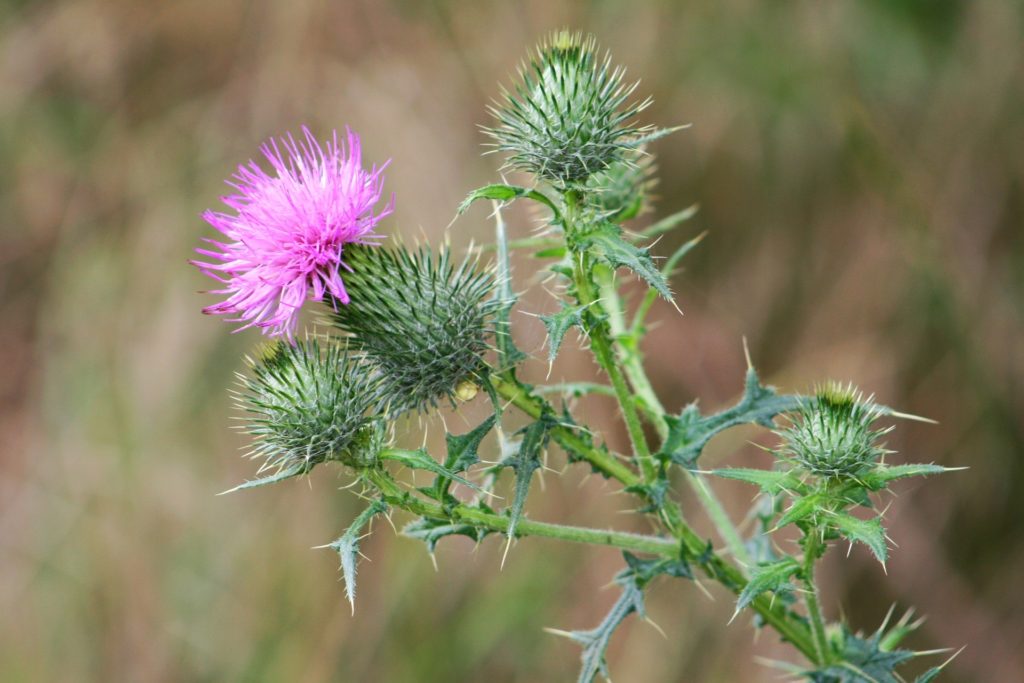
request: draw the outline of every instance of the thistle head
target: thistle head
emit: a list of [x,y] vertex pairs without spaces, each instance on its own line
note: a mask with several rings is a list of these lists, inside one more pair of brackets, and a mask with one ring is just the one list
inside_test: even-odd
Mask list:
[[383,430],[379,420],[371,413],[376,382],[371,370],[342,346],[331,343],[321,345],[315,338],[293,344],[277,342],[267,346],[257,359],[250,359],[251,375],[241,378],[242,390],[238,395],[238,404],[248,415],[245,430],[256,438],[250,454],[266,459],[266,466],[281,470],[296,469],[306,473],[319,463],[334,460],[353,466],[370,465],[376,454],[374,435]]
[[887,428],[877,429],[873,425],[883,413],[870,397],[865,398],[861,392],[851,385],[844,386],[833,381],[817,388],[814,397],[804,404],[794,417],[790,425],[779,432],[783,440],[783,453],[813,474],[827,478],[854,477],[873,468],[887,451],[877,441],[891,430]]
[[489,109],[497,122],[495,126],[483,129],[494,140],[493,147],[509,154],[507,167],[528,172],[561,186],[578,184],[620,159],[632,148],[631,141],[646,129],[636,127],[631,121],[650,101],[629,102],[636,85],[623,83],[624,70],[611,64],[610,56],[599,57],[593,37],[561,30],[539,45],[527,63],[520,67],[518,81],[510,91],[502,91],[502,101]]
[[493,279],[488,273],[475,270],[476,261],[468,259],[454,265],[447,250],[435,253],[428,249],[384,248],[359,248],[351,249],[345,260],[353,270],[345,279],[352,296],[349,304],[335,307],[331,316],[332,323],[351,335],[349,342],[375,366],[380,376],[379,395],[387,414],[394,415],[413,409],[424,410],[436,406],[439,400],[470,397],[484,367],[482,358],[492,334],[491,317],[500,304],[492,297]]

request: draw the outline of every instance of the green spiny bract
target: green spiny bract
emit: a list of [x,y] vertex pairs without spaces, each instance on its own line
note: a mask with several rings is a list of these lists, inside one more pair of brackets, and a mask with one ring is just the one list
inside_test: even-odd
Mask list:
[[843,386],[837,383],[828,383],[818,389],[814,397],[801,407],[789,426],[779,432],[784,442],[782,453],[816,476],[828,478],[851,478],[873,468],[887,452],[877,441],[891,430],[872,428],[875,422],[883,413],[869,398],[865,400],[862,394],[852,386]]
[[476,271],[476,260],[468,259],[454,265],[446,249],[437,254],[426,248],[411,251],[405,248],[351,247],[345,253],[345,261],[352,271],[344,276],[351,303],[335,305],[331,322],[351,335],[349,344],[362,352],[378,370],[381,381],[378,393],[382,409],[393,416],[412,409],[424,410],[437,405],[438,400],[470,397],[481,377],[484,365],[482,359],[492,335],[491,316],[501,304],[491,296],[494,282],[490,273]]
[[623,84],[623,68],[612,67],[610,56],[598,58],[594,38],[562,31],[554,34],[538,47],[528,63],[519,69],[520,79],[511,92],[503,90],[501,103],[489,108],[498,125],[483,130],[494,139],[494,148],[509,153],[508,168],[527,171],[561,186],[577,184],[622,158],[633,146],[634,139],[650,129],[635,126],[630,122],[650,101],[628,102],[636,86]]
[[588,205],[603,219],[617,224],[635,217],[647,209],[650,201],[650,192],[656,183],[654,175],[656,169],[653,156],[640,149],[632,151],[588,179],[585,186]]
[[373,436],[383,430],[379,419],[371,415],[376,382],[371,368],[336,343],[321,344],[314,339],[291,344],[282,342],[270,346],[257,361],[251,359],[252,377],[242,377],[238,403],[249,415],[245,431],[257,438],[251,449],[252,456],[265,458],[267,467],[304,474],[321,462],[335,460],[356,467],[372,464],[379,439]]

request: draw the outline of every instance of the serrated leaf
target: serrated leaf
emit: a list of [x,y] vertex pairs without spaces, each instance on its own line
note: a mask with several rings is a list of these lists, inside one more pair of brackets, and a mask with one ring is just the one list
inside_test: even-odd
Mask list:
[[623,267],[628,268],[645,281],[668,301],[674,300],[667,281],[663,274],[655,265],[647,249],[635,246],[624,238],[621,229],[611,223],[603,223],[578,238],[580,246],[614,268]]
[[490,532],[486,529],[468,524],[454,523],[448,521],[422,518],[409,523],[401,532],[408,537],[422,541],[427,545],[428,551],[432,554],[435,550],[437,543],[443,538],[450,536],[460,535],[468,537],[479,543]]
[[375,500],[361,513],[357,517],[340,538],[327,546],[338,552],[345,586],[345,592],[354,613],[354,603],[356,592],[356,574],[357,558],[361,531],[375,515],[382,513],[387,510],[387,506],[383,501]]
[[584,306],[574,306],[563,303],[560,311],[551,315],[542,315],[541,319],[548,331],[549,363],[554,361],[565,335],[574,325],[583,329],[582,311],[584,310]]
[[222,495],[238,491],[264,486],[307,473],[311,470],[312,466],[308,463],[298,462],[289,467],[281,468],[275,473],[271,475],[253,480],[247,481],[219,494]]
[[793,587],[789,580],[800,571],[800,564],[792,557],[785,557],[780,561],[756,566],[751,572],[750,579],[740,594],[737,603],[734,616],[744,609],[759,595],[765,592],[780,593],[792,591]]
[[799,481],[789,472],[774,470],[765,470],[753,468],[727,468],[713,470],[709,473],[716,476],[746,482],[757,486],[763,491],[770,494],[775,494],[785,490],[793,489],[799,486]]
[[771,428],[774,417],[781,413],[792,411],[800,407],[801,396],[795,395],[778,395],[774,388],[761,384],[754,368],[750,367],[747,372],[743,397],[735,406],[708,416],[702,416],[696,404],[689,404],[678,417],[669,415],[665,417],[669,432],[658,455],[662,458],[690,469],[694,467],[703,449],[710,439],[722,431],[741,424],[752,423]]
[[523,437],[516,454],[505,465],[513,468],[515,475],[514,496],[509,511],[510,520],[507,532],[508,539],[514,537],[517,524],[522,515],[533,473],[541,466],[540,456],[547,442],[549,425],[546,420],[542,419],[532,423],[523,430]]
[[428,471],[452,480],[476,490],[481,490],[477,486],[434,460],[424,449],[411,450],[393,449],[388,449],[381,452],[379,456],[382,460],[394,461],[412,469]]
[[887,559],[887,546],[885,536],[885,531],[880,518],[875,518],[868,520],[862,520],[846,513],[838,512],[830,521],[843,536],[852,542],[858,542],[867,546],[872,552],[880,563],[884,565]]
[[775,528],[779,529],[791,524],[802,521],[818,511],[825,498],[822,494],[813,494],[798,499],[785,511],[776,524]]
[[622,592],[610,611],[596,628],[583,631],[553,631],[557,634],[564,636],[582,645],[581,669],[576,683],[593,683],[598,674],[608,677],[605,655],[610,639],[619,625],[632,613],[644,614],[643,593],[633,582],[626,582],[622,588]]
[[462,214],[477,200],[485,199],[506,202],[521,198],[528,198],[543,204],[552,210],[556,217],[560,215],[556,206],[552,200],[542,193],[533,189],[504,184],[492,184],[477,189],[471,192],[458,207],[457,216]]
[[495,416],[491,415],[482,423],[471,431],[461,435],[446,434],[447,457],[445,463],[445,467],[454,472],[463,472],[479,461],[478,450],[483,439],[495,424]]
[[656,576],[664,575],[676,578],[694,579],[693,572],[689,564],[684,558],[670,559],[663,558],[655,559],[641,558],[629,552],[623,552],[624,557],[627,563],[627,568],[616,577],[616,582],[621,584],[627,581],[632,581],[636,583],[638,588],[642,588],[649,584]]
[[885,487],[889,482],[908,477],[932,475],[954,470],[957,468],[948,468],[933,464],[904,464],[906,465],[888,466],[880,465],[862,477],[864,484],[873,490],[879,490]]
[[[466,472],[470,467],[479,462],[478,449],[483,439],[492,428],[496,420],[496,416],[492,414],[482,423],[471,431],[461,435],[446,433],[446,442],[447,450],[444,468],[455,473]],[[439,500],[443,500],[448,491],[450,480],[447,476],[439,476],[436,482],[433,495]]]

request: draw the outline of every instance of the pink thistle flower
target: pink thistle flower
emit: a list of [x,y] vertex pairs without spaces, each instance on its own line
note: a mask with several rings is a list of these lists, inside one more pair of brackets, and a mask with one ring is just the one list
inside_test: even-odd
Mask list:
[[229,321],[246,323],[236,331],[253,326],[261,327],[265,335],[293,338],[299,311],[307,298],[319,302],[328,292],[336,302],[349,303],[340,271],[349,267],[342,261],[344,246],[355,243],[374,243],[377,223],[393,211],[394,198],[375,216],[373,207],[381,200],[384,166],[362,169],[360,137],[347,128],[347,145],[339,144],[337,131],[323,148],[306,127],[302,129],[305,138],[297,142],[290,134],[279,142],[272,139],[259,148],[275,173],[269,175],[254,160],[240,167],[228,182],[238,193],[221,199],[234,213],[206,211],[202,218],[228,238],[227,242],[203,239],[213,247],[195,250],[215,262],[189,261],[225,286],[210,293],[228,296],[225,300],[202,309],[207,314],[235,314]]

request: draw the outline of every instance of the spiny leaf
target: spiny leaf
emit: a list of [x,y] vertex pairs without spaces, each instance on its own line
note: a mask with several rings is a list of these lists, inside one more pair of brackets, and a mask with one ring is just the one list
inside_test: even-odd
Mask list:
[[742,591],[738,599],[734,616],[750,604],[759,595],[764,592],[769,591],[776,594],[791,591],[793,587],[789,579],[800,571],[800,564],[793,557],[785,557],[781,561],[756,566],[752,571],[749,581]]
[[548,331],[549,345],[549,363],[554,361],[565,335],[573,326],[578,326],[583,330],[582,312],[585,306],[573,306],[563,303],[560,311],[551,315],[543,315],[541,319]]
[[687,561],[681,556],[675,559],[649,559],[641,558],[629,552],[624,552],[623,554],[628,566],[615,578],[616,582],[621,584],[627,581],[632,581],[640,588],[645,588],[656,576],[664,575],[676,578],[694,579],[692,569]]
[[387,510],[387,506],[383,501],[375,500],[363,512],[358,515],[342,536],[328,546],[338,552],[340,559],[346,594],[354,614],[354,603],[356,591],[356,565],[361,531],[375,515],[382,513]]
[[[479,462],[478,449],[483,439],[495,424],[496,416],[492,414],[482,423],[471,431],[461,435],[446,433],[447,454],[443,467],[451,472],[458,473],[467,471],[470,467]],[[447,476],[439,476],[434,487],[434,496],[439,500],[443,500],[448,491],[450,480]]]
[[505,184],[492,184],[477,189],[471,192],[458,207],[457,215],[463,214],[476,200],[487,199],[506,202],[521,198],[528,198],[543,204],[552,210],[556,217],[560,216],[559,210],[551,199],[537,190]]
[[308,473],[312,467],[300,461],[289,466],[285,467],[270,475],[253,480],[247,481],[224,492],[220,495],[258,487],[274,483],[296,476]]
[[411,538],[421,540],[427,545],[428,552],[433,553],[439,540],[445,537],[456,535],[466,536],[479,543],[490,531],[486,529],[468,524],[455,523],[448,521],[425,518],[421,518],[410,523],[403,529],[402,533]]
[[504,464],[513,468],[515,472],[515,481],[513,501],[509,512],[510,520],[507,532],[508,539],[514,538],[516,527],[523,511],[533,473],[541,466],[540,455],[547,443],[549,426],[547,420],[542,419],[528,425],[523,431],[523,437],[516,455]]
[[887,547],[884,529],[881,522],[881,518],[876,518],[869,520],[862,520],[846,513],[839,512],[830,521],[843,536],[853,542],[859,542],[865,544],[872,552],[880,563],[884,565],[887,559]]
[[483,439],[495,423],[495,416],[491,415],[482,423],[471,431],[461,435],[446,433],[447,456],[444,466],[454,472],[464,472],[471,466],[479,462],[478,449]]
[[785,511],[776,524],[775,528],[779,529],[791,524],[805,520],[813,514],[819,511],[821,504],[827,499],[824,495],[819,493],[806,496],[798,499]]
[[724,478],[738,480],[758,486],[763,491],[770,494],[775,494],[781,491],[793,489],[799,486],[799,480],[795,478],[790,471],[766,470],[751,468],[726,468],[713,470],[709,473]]
[[582,645],[583,649],[581,660],[582,664],[577,683],[592,683],[599,673],[608,678],[605,655],[610,639],[618,626],[631,614],[635,612],[643,616],[644,612],[643,593],[633,581],[626,581],[622,587],[622,592],[610,611],[596,628],[584,631],[551,631],[556,634],[564,636]]
[[713,436],[727,429],[741,424],[750,423],[771,427],[773,418],[778,414],[798,409],[801,397],[794,395],[778,395],[774,388],[762,385],[754,368],[750,367],[747,372],[743,397],[736,405],[713,415],[703,416],[695,404],[688,405],[679,416],[665,416],[669,432],[658,456],[687,468],[693,468],[704,447]]
[[647,249],[635,246],[624,238],[621,229],[611,223],[602,223],[590,231],[578,237],[579,245],[614,268],[627,267],[644,280],[669,302],[673,300],[667,279],[655,265]]
[[948,468],[933,464],[903,464],[905,465],[889,466],[880,465],[860,478],[866,486],[873,490],[879,490],[885,487],[889,482],[900,479],[917,476],[926,476],[955,470],[960,468]]
[[412,450],[386,449],[380,453],[380,459],[394,461],[412,469],[428,471],[467,486],[475,490],[480,490],[477,486],[444,466],[439,464],[423,449]]

